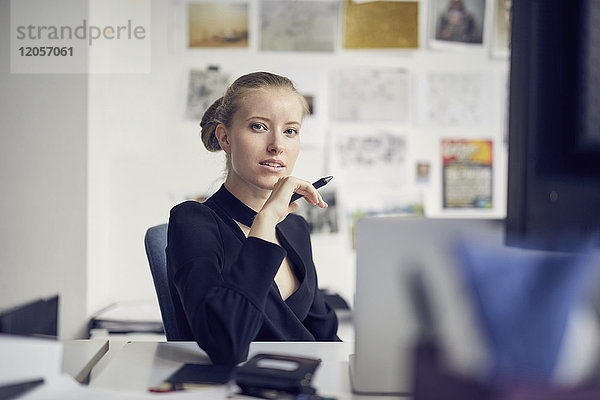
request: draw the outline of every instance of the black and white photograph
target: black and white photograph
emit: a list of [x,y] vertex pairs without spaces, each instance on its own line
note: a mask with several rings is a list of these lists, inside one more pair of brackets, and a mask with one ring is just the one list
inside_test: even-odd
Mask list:
[[337,192],[330,190],[322,190],[320,192],[323,199],[328,205],[328,207],[323,209],[321,208],[310,206],[303,200],[298,201],[299,208],[296,214],[303,216],[306,220],[309,226],[311,234],[331,234],[339,232],[339,209],[337,203]]
[[187,119],[200,121],[203,114],[213,102],[219,98],[225,90],[230,82],[229,74],[221,72],[218,68],[209,68],[205,70],[190,70],[189,77],[186,112],[185,115]]

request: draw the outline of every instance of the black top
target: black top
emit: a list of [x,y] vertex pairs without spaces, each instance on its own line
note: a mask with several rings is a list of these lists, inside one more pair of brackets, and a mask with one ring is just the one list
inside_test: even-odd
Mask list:
[[[308,225],[302,217],[292,214],[276,226],[277,237],[282,246],[254,237],[247,238],[235,221],[250,227],[256,213],[222,186],[205,204],[189,200],[172,208],[168,227],[167,268],[170,289],[175,308],[176,319],[182,340],[195,340],[215,364],[236,364],[247,359],[250,341],[337,341],[337,319],[333,310],[324,300],[318,289],[316,272],[313,261]],[[274,280],[275,275],[286,255],[299,282],[297,290],[284,301]]]

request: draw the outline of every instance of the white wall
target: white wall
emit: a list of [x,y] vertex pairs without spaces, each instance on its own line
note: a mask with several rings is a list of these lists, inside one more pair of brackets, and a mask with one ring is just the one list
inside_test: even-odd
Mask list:
[[[495,142],[494,210],[484,215],[503,217],[505,208],[506,156],[502,141],[504,125],[504,89],[507,70],[507,60],[491,60],[487,53],[471,54],[432,51],[426,48],[427,0],[420,3],[420,49],[416,51],[345,51],[340,44],[334,53],[267,53],[256,51],[258,35],[252,35],[250,50],[173,50],[170,3],[182,5],[183,1],[152,0],[152,61],[150,74],[47,75],[37,74],[11,74],[9,50],[10,1],[0,0],[0,21],[3,31],[0,43],[0,141],[0,182],[3,187],[0,268],[0,309],[59,292],[61,296],[60,330],[63,337],[82,336],[89,315],[114,302],[132,299],[156,299],[143,246],[143,237],[147,227],[167,221],[169,209],[186,195],[214,191],[218,186],[224,165],[222,156],[205,152],[199,139],[197,121],[184,120],[188,72],[192,68],[204,69],[208,65],[219,65],[236,76],[253,70],[289,71],[293,70],[314,71],[329,76],[339,69],[354,67],[402,67],[415,74],[430,71],[489,71],[494,78],[491,127],[482,129],[445,131],[446,136],[494,138]],[[327,236],[314,235],[314,254],[322,286],[334,288],[351,301],[354,288],[354,257],[347,235]],[[412,118],[404,127],[410,135],[409,163],[421,157],[432,160],[432,180],[424,199],[429,215],[440,215],[439,130],[417,126]],[[304,148],[294,173],[307,179],[315,179],[327,173],[326,148]],[[323,135],[345,126],[327,119],[323,128]],[[252,30],[257,26],[257,0],[251,0]],[[84,0],[81,10],[63,11],[85,13],[87,4]]]
[[[224,166],[221,156],[209,153],[203,149],[198,133],[198,122],[184,120],[187,78],[190,68],[204,69],[208,65],[218,65],[240,74],[256,70],[316,69],[334,74],[336,69],[360,66],[373,67],[403,67],[412,72],[439,71],[489,71],[494,78],[494,97],[491,101],[493,119],[489,128],[445,132],[446,136],[493,138],[495,142],[494,210],[484,216],[503,217],[505,208],[506,178],[506,153],[502,143],[504,123],[506,60],[492,60],[487,53],[471,54],[433,51],[425,48],[427,2],[422,0],[420,10],[420,35],[421,49],[416,51],[347,51],[340,49],[331,54],[299,53],[263,53],[257,51],[256,35],[252,36],[250,50],[173,50],[169,43],[172,32],[169,22],[171,12],[168,1],[152,0],[152,62],[150,74],[115,75],[90,75],[89,80],[89,242],[88,252],[89,268],[88,313],[112,302],[131,299],[156,299],[143,247],[143,236],[147,227],[167,221],[169,209],[185,195],[207,192],[216,189]],[[315,236],[313,240],[315,258],[322,286],[332,287],[351,300],[354,288],[354,256],[346,237]],[[441,186],[439,158],[439,129],[418,127],[410,122],[406,129],[412,133],[410,160],[425,157],[432,160],[432,183],[425,196],[426,207],[433,216],[442,214],[439,203]],[[326,172],[325,150],[320,147],[302,150],[295,174],[310,179],[319,177]],[[253,16],[259,2],[251,1]],[[327,121],[328,127],[335,127],[333,121]]]
[[[87,93],[88,81],[86,75],[10,74],[10,0],[0,0],[0,127],[0,206],[2,218],[0,227],[0,308],[10,307],[42,297],[60,294],[59,334],[64,338],[82,337],[85,331],[86,315],[85,298],[86,294],[87,192]],[[87,12],[87,5],[83,2],[80,9],[64,10],[79,14]]]

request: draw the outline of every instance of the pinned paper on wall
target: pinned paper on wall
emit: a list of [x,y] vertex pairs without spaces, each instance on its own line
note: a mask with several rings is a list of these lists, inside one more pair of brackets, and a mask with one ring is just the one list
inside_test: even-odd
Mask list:
[[485,28],[486,0],[433,0],[430,9],[430,23],[429,44],[431,48],[478,49],[483,49]]
[[401,185],[406,182],[407,164],[406,166],[407,143],[404,135],[387,130],[357,131],[340,130],[333,133],[333,144],[330,148],[330,157],[332,172],[336,177],[336,181],[352,184],[371,183],[378,183],[388,185]]
[[230,82],[230,75],[221,71],[216,67],[210,67],[205,70],[190,70],[189,76],[187,100],[187,104],[185,116],[189,119],[200,121],[204,113],[214,101],[221,97],[225,92]]
[[416,164],[416,174],[415,179],[417,184],[424,184],[429,183],[430,179],[430,175],[431,167],[430,163],[427,161],[418,161]]
[[260,48],[264,51],[303,51],[330,52],[334,51],[338,17],[338,2],[330,1],[276,1],[270,0],[261,2],[260,12],[261,20],[261,39]]
[[309,205],[303,200],[298,201],[299,208],[296,214],[303,216],[308,223],[311,234],[334,234],[339,232],[339,209],[337,203],[337,194],[334,190],[319,190],[320,193],[324,201],[328,204],[327,209]]
[[494,29],[492,51],[491,49],[492,56],[500,58],[507,58],[509,53],[512,12],[512,0],[495,0],[494,21]]
[[339,121],[356,121],[397,122],[404,123],[408,121],[409,74],[405,69],[391,68],[389,69],[355,69],[335,71],[333,76],[334,86],[334,118]]
[[188,47],[193,48],[216,48],[220,47],[229,48],[244,48],[248,47],[248,9],[249,7],[247,3],[228,3],[227,2],[192,2],[187,5],[188,41]]
[[418,110],[420,124],[448,127],[473,127],[490,126],[492,122],[493,77],[490,73],[472,72],[431,72],[420,75],[419,94],[420,100]]
[[344,7],[344,48],[351,49],[392,48],[411,49],[418,48],[419,44],[418,35],[418,15],[419,3],[415,1],[381,1],[364,3],[359,4],[350,0],[346,0]]
[[328,114],[327,89],[328,84],[326,71],[322,68],[317,68],[309,67],[303,68],[286,67],[282,68],[274,68],[271,72],[287,77],[291,79],[299,93],[304,96],[309,106],[309,115],[305,116],[302,122],[300,133],[300,140],[303,147],[320,147],[324,146],[326,136],[325,131]]
[[463,208],[486,209],[492,208],[492,180],[493,176],[492,169],[493,163],[492,140],[448,139],[442,139],[441,143],[443,174],[443,208]]

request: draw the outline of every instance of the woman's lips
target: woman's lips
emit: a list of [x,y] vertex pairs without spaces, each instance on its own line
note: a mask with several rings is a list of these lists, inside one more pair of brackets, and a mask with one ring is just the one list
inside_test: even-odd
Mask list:
[[274,168],[282,168],[285,166],[282,161],[276,160],[265,160],[258,163],[261,165],[266,166]]

